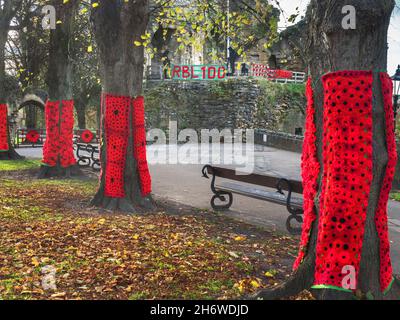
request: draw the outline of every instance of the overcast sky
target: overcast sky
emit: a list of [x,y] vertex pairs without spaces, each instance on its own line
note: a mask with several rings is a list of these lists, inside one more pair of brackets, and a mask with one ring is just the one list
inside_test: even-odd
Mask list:
[[[394,74],[397,67],[400,63],[400,8],[395,8],[390,24],[389,32],[388,37],[389,46],[388,61],[388,71],[390,75]],[[296,12],[296,7],[299,7],[302,16],[304,14],[306,7],[310,0],[280,0],[279,2],[281,7],[285,14],[286,19],[282,15],[279,27],[282,28],[289,26],[285,21],[292,14]],[[396,4],[400,7],[400,0],[396,0]],[[298,18],[296,22],[300,19]]]

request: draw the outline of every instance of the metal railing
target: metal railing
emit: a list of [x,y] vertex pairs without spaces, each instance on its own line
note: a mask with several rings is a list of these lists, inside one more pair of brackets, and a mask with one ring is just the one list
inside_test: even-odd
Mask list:
[[[273,82],[280,83],[304,83],[306,79],[306,73],[302,72],[286,70],[276,69],[270,69],[268,66],[259,64],[251,64],[248,71],[244,75],[240,70],[236,70],[235,74],[230,76],[226,77],[227,79],[238,78],[244,78],[248,77],[261,78],[269,80]],[[161,65],[156,72],[152,72],[152,66],[147,66],[147,71],[146,80],[171,80],[169,79],[164,79],[163,74],[163,68]]]
[[37,128],[29,129],[23,128],[21,128],[16,130],[14,147],[18,148],[24,146],[35,147],[39,147],[43,146],[44,142],[46,139],[46,131],[45,129]]

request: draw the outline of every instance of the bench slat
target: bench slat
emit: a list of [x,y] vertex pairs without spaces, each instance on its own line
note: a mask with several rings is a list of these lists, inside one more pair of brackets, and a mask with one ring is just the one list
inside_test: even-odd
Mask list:
[[[257,199],[262,200],[267,200],[267,201],[282,205],[286,205],[286,196],[282,195],[277,192],[273,192],[262,190],[239,184],[235,183],[227,182],[222,182],[215,186],[217,190],[226,191]],[[291,205],[296,208],[302,209],[303,203],[303,199],[296,197],[291,197]]]
[[[206,171],[210,174],[216,173],[214,174],[219,177],[242,182],[272,188],[276,188],[278,181],[281,180],[281,177],[276,177],[257,174],[253,174],[237,175],[235,169],[231,169],[219,167],[208,167]],[[292,192],[294,193],[303,194],[303,187],[301,181],[293,180],[289,180],[292,188]],[[285,183],[282,184],[282,189],[287,191],[287,187]]]

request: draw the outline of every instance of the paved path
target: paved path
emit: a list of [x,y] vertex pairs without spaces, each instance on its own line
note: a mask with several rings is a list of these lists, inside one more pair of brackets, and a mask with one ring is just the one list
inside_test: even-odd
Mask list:
[[[154,164],[149,167],[153,178],[153,189],[155,194],[160,197],[202,209],[207,209],[211,208],[210,203],[211,194],[210,187],[210,180],[202,178],[201,173],[202,165],[186,164],[188,165],[176,164]],[[274,229],[281,232],[286,232],[285,224],[288,214],[284,207],[240,196],[234,195],[234,201],[230,211],[225,214],[245,222],[262,227]],[[300,154],[266,147],[257,147],[255,154],[257,166],[256,171],[268,172],[278,176],[282,176],[292,178],[300,178]],[[400,274],[400,203],[394,202],[389,202],[389,224],[392,247],[392,253],[395,272]],[[21,149],[17,151],[22,155],[32,158],[41,158],[41,149]],[[151,161],[153,152],[163,150],[162,148],[148,147]]]

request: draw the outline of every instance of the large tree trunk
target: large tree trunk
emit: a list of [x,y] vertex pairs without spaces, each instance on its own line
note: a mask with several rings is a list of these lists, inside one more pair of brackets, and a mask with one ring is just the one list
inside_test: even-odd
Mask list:
[[[75,0],[65,4],[61,1],[53,0],[51,4],[56,8],[57,18],[61,23],[57,24],[55,30],[51,30],[50,35],[50,39],[49,62],[46,80],[49,101],[73,100],[72,87],[72,65],[70,56],[71,52],[71,45],[73,30],[73,22],[79,1]],[[39,174],[39,178],[45,178],[62,175],[70,176],[72,168],[75,172],[78,167],[70,168],[63,168],[58,160],[56,167],[43,165]],[[59,126],[62,124],[60,120]]]
[[[324,93],[321,78],[324,73],[341,70],[372,70],[374,79],[373,89],[373,178],[369,199],[358,281],[358,292],[360,296],[378,299],[400,299],[399,282],[396,280],[390,292],[385,296],[381,291],[379,280],[380,263],[379,250],[379,241],[374,219],[388,159],[386,142],[385,123],[385,116],[380,78],[378,73],[387,70],[387,34],[390,18],[394,5],[394,0],[312,0],[307,12],[308,40],[307,44],[309,69],[313,82],[314,97],[316,113],[317,141],[318,159],[322,169],[323,123]],[[273,290],[263,290],[256,296],[267,299],[275,299],[297,294],[304,289],[310,289],[314,280],[316,248],[316,242],[318,230],[319,197],[316,197],[317,220],[313,224],[307,254],[304,261],[288,281]],[[342,25],[342,20],[344,16],[341,12],[344,5],[352,5],[356,8],[357,16],[357,25],[355,30],[343,30]],[[351,299],[355,297],[351,293],[328,289],[312,291],[318,299]],[[319,196],[321,192],[321,174],[320,184]]]
[[[5,90],[5,75],[6,77],[5,68],[5,47],[7,40],[11,20],[15,13],[16,9],[20,5],[21,1],[17,1],[14,7],[11,1],[6,1],[3,5],[4,7],[0,13],[0,103],[7,103],[7,93]],[[0,152],[0,160],[19,160],[25,158],[18,154],[15,150],[11,142],[10,133],[9,129],[8,136],[8,140],[9,150],[5,152]]]
[[3,28],[6,26],[0,25],[0,103],[5,103],[6,101],[6,97],[7,93],[5,91],[5,47],[7,39],[8,32],[8,28]]
[[[139,0],[125,3],[110,1],[102,1],[99,8],[92,9],[92,20],[96,41],[99,49],[101,74],[103,94],[110,94],[128,97],[134,97],[140,95],[142,91],[144,64],[144,48],[135,46],[133,41],[140,40],[140,36],[145,33],[148,21],[148,0]],[[92,202],[93,205],[112,210],[121,210],[131,212],[136,212],[138,208],[153,208],[154,204],[150,195],[143,197],[141,193],[136,161],[134,157],[132,138],[133,138],[131,120],[129,126],[129,133],[124,180],[125,198],[112,198],[105,196],[105,170],[107,161],[106,154],[107,146],[104,137],[104,129],[105,107],[103,103],[102,114],[102,148],[101,152],[102,172],[99,189]],[[128,118],[132,119],[132,107]]]

